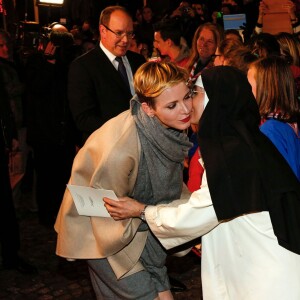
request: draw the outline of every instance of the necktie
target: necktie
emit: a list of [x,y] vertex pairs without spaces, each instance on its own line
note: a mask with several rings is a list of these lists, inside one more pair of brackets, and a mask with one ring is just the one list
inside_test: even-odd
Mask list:
[[123,62],[121,57],[116,57],[115,60],[118,61],[119,65],[118,63],[118,71],[120,74],[123,80],[130,89],[130,87],[128,77],[126,71],[126,69]]

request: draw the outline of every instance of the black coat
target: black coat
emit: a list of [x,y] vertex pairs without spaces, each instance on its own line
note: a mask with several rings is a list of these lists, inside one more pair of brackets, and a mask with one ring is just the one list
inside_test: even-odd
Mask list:
[[78,133],[73,120],[69,107],[67,95],[67,87],[68,69],[69,63],[57,60],[55,64],[49,63],[42,54],[38,54],[31,57],[27,65],[27,141],[29,145],[34,146],[43,144],[55,146],[70,145],[75,145],[78,138]]
[[[94,131],[108,120],[129,108],[129,101],[132,97],[130,90],[123,81],[120,75],[111,62],[102,50],[98,44],[94,49],[78,58],[72,63],[69,72],[68,93],[69,103],[76,125],[83,135],[84,140]],[[128,50],[126,55],[130,64],[133,75],[141,64],[142,65],[145,61],[144,57]]]
[[17,129],[14,118],[13,113],[11,109],[10,102],[10,98],[6,88],[5,85],[4,74],[3,76],[4,68],[3,66],[0,62],[0,129],[1,129],[0,133],[1,137],[0,138],[0,145],[1,149],[10,150],[11,150],[11,144],[13,139],[17,139]]

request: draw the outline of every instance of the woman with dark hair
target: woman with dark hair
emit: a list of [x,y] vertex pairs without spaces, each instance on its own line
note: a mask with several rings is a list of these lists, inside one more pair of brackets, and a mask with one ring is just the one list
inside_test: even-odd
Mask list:
[[199,93],[193,97],[192,123],[199,121],[198,136],[204,170],[201,189],[194,192],[187,201],[175,201],[166,205],[148,206],[128,198],[121,198],[122,201],[115,201],[105,198],[106,207],[115,220],[121,220],[128,217],[137,217],[140,210],[145,210],[146,220],[152,231],[164,246],[168,249],[202,236],[202,278],[203,296],[204,300],[275,299],[299,299],[300,295],[300,234],[300,188],[298,180],[287,163],[267,137],[259,131],[260,114],[245,74],[234,68],[227,66],[221,66],[205,70],[197,80],[195,89]]
[[257,35],[253,35],[249,40],[247,45],[252,53],[258,57],[256,58],[261,58],[266,57],[270,55],[280,55],[280,46],[275,36],[271,34],[267,33],[261,33]]
[[258,59],[254,54],[252,54],[250,50],[240,42],[238,40],[228,39],[224,39],[221,43],[219,47],[218,47],[214,56],[214,66],[226,65],[235,67],[247,74],[248,68],[249,68],[249,64]]

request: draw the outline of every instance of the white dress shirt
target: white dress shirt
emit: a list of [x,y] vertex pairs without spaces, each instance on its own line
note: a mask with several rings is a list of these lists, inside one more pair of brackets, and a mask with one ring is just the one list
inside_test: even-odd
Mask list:
[[[126,55],[121,57],[124,64],[126,71],[129,83],[132,96],[136,93],[135,92],[133,84],[133,74],[128,60],[126,56]],[[104,47],[100,40],[100,47],[117,70],[118,70],[118,65],[119,63],[114,59],[117,57]]]

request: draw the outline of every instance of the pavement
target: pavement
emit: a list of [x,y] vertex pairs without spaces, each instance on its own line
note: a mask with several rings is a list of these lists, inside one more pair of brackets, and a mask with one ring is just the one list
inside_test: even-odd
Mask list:
[[[38,223],[37,212],[31,212],[25,207],[20,206],[17,210],[21,233],[21,256],[37,268],[37,274],[22,274],[15,270],[5,270],[0,267],[0,300],[50,300],[54,299],[63,300],[73,299],[84,300],[92,300],[96,299],[92,289],[86,263],[82,260],[78,260],[73,262],[69,262],[55,255],[56,239],[56,234],[54,229],[44,227]],[[175,300],[187,300],[191,299],[198,300],[202,300],[201,281],[201,259],[192,252],[183,257],[168,256],[167,266],[169,275],[185,284],[187,288],[187,291],[173,293]],[[32,195],[30,195],[23,195],[24,200]]]

